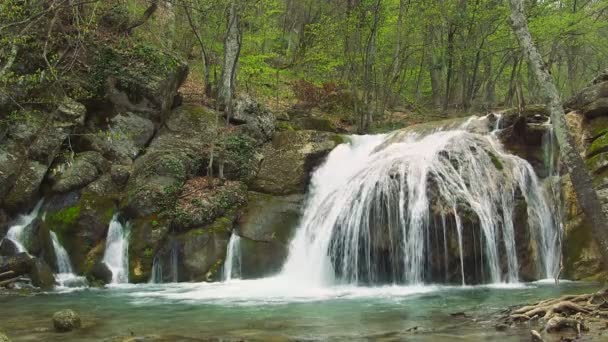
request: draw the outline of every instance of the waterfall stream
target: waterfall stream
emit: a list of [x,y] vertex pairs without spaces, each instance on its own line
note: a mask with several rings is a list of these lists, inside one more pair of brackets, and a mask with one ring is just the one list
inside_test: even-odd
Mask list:
[[228,281],[240,278],[241,272],[241,261],[240,242],[241,238],[236,234],[232,232],[228,245],[226,258],[224,264],[223,275],[224,281]]
[[66,250],[60,242],[55,232],[51,231],[50,234],[55,255],[56,259],[56,264],[58,273],[54,277],[61,287],[67,287],[86,286],[86,278],[76,275],[73,270],[69,255]]
[[314,286],[337,284],[373,284],[390,283],[416,285],[433,282],[470,283],[519,282],[520,258],[530,256],[538,260],[537,273],[540,278],[553,278],[559,267],[559,242],[560,230],[554,219],[545,193],[531,165],[525,160],[506,152],[497,138],[491,131],[488,117],[470,119],[459,126],[426,132],[403,131],[395,134],[351,137],[351,144],[342,144],[332,151],[324,164],[313,175],[303,218],[290,247],[290,253],[281,275]]
[[31,224],[38,216],[38,215],[43,202],[44,201],[40,200],[31,212],[26,215],[21,215],[17,220],[16,224],[10,227],[5,237],[13,242],[17,248],[18,252],[27,252],[27,246],[29,238],[27,230]]
[[106,244],[103,261],[112,273],[112,284],[124,283],[128,283],[129,279],[128,256],[128,249],[129,229],[128,225],[123,226],[123,225],[118,219],[117,215],[115,215],[110,222],[106,240]]

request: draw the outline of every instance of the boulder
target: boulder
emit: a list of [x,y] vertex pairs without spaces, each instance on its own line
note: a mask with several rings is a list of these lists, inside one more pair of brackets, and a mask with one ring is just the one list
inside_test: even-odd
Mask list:
[[600,116],[604,116],[608,115],[608,81],[604,81],[600,78],[597,82],[592,84],[583,90],[566,102],[565,106],[571,109],[580,111],[586,118],[592,119]]
[[108,284],[112,282],[113,274],[112,272],[107,265],[99,260],[100,261],[96,262],[90,274],[93,278],[94,279],[102,282],[106,284]]
[[55,279],[52,271],[48,264],[42,260],[36,259],[29,273],[33,285],[42,289],[43,290],[48,290],[52,289],[55,285]]
[[82,188],[94,181],[103,173],[109,171],[110,166],[108,162],[99,152],[92,151],[88,151],[77,154],[74,158],[73,162],[60,164],[53,168],[53,174],[50,178],[52,183],[52,190],[56,192],[63,193]]
[[246,188],[242,183],[234,181],[228,181],[222,182],[218,179],[213,179],[210,181],[207,177],[192,178],[186,182],[180,195],[175,210],[175,216],[172,226],[176,229],[182,231],[195,227],[200,227],[211,223],[216,219],[241,206],[246,200]]
[[164,218],[162,218],[157,215],[152,215],[147,217],[136,219],[131,221],[131,228],[129,250],[129,281],[135,283],[141,283],[146,282],[150,279],[154,258],[154,252],[160,249],[169,231],[169,222]]
[[165,124],[148,148],[146,154],[136,160],[133,167],[133,171],[127,183],[127,212],[134,217],[144,217],[161,211],[172,205],[186,180],[204,168],[207,162],[207,157],[204,152],[208,150],[216,136],[214,127],[215,123],[215,113],[202,106],[189,105],[180,107],[172,112]]
[[0,256],[14,256],[18,254],[19,250],[16,244],[11,240],[7,238],[3,238],[5,239],[0,240]]
[[36,259],[25,253],[20,253],[11,257],[0,256],[0,273],[4,273],[9,271],[13,271],[17,275],[23,275],[28,274],[34,265]]
[[255,191],[268,194],[279,195],[285,195],[301,193],[305,193],[312,171],[323,162],[328,153],[343,140],[339,135],[325,132],[307,131],[283,131],[275,134],[271,143],[264,146],[262,150],[263,158],[257,176],[253,181],[250,188]]
[[52,319],[53,325],[56,331],[61,332],[68,332],[81,327],[81,318],[77,313],[70,309],[65,309],[54,313]]
[[275,130],[276,120],[274,115],[267,109],[248,95],[240,95],[235,101],[233,113],[229,120],[234,124],[238,126],[239,130],[248,135],[260,143],[260,144],[270,140]]
[[154,123],[150,120],[129,112],[119,114],[111,119],[107,130],[97,131],[98,124],[90,124],[89,133],[84,135],[81,142],[90,149],[99,152],[106,158],[111,161],[119,164],[130,165],[134,159],[138,156],[151,140],[154,135],[155,129]]
[[275,196],[252,192],[248,192],[248,202],[238,219],[235,231],[241,238],[241,277],[246,278],[258,278],[278,272],[284,263],[288,253],[289,243],[298,225],[304,200],[304,195]]

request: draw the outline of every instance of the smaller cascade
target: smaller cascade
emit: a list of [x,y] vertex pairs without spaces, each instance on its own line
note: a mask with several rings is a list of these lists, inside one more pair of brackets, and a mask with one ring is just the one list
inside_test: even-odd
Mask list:
[[129,229],[128,225],[123,226],[115,214],[110,223],[106,240],[106,244],[103,261],[112,273],[112,284],[128,283],[128,249]]
[[30,225],[38,216],[40,209],[42,205],[43,201],[41,199],[34,208],[29,214],[20,216],[17,221],[16,224],[10,227],[5,237],[14,243],[19,253],[27,252],[26,246],[29,238],[27,233],[27,229]]
[[55,277],[60,286],[65,287],[70,287],[81,286],[86,285],[86,281],[84,277],[80,277],[74,274],[72,266],[69,255],[63,246],[60,242],[55,232],[51,231],[50,233],[53,247],[56,258],[56,263],[58,272]]
[[171,246],[169,258],[169,273],[165,273],[165,265],[163,261],[164,254],[160,252],[155,255],[153,262],[152,273],[149,282],[150,284],[159,283],[165,283],[167,279],[170,275],[170,282],[176,283],[179,281],[178,274],[179,248],[176,240],[173,240]]
[[241,259],[240,242],[241,238],[236,234],[232,233],[227,249],[227,253],[224,265],[223,276],[224,274],[224,281],[229,281],[233,279],[239,279],[241,275]]

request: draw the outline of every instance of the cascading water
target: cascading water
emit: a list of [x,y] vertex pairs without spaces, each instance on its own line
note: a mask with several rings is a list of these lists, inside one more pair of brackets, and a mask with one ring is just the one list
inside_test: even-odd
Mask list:
[[179,281],[179,277],[178,273],[179,267],[178,263],[179,259],[179,249],[176,241],[174,240],[171,245],[171,248],[169,252],[169,262],[168,267],[169,273],[165,275],[165,269],[166,269],[162,253],[157,253],[153,260],[153,264],[152,273],[150,278],[149,283],[164,283],[169,279],[170,282],[176,283]]
[[28,251],[26,247],[29,238],[28,234],[27,229],[31,224],[38,216],[40,209],[42,205],[43,201],[41,199],[34,208],[29,214],[20,216],[17,221],[16,224],[10,227],[5,237],[7,239],[11,240],[15,245],[19,253]]
[[56,279],[60,286],[64,287],[69,286],[69,287],[86,285],[86,280],[84,277],[80,277],[75,274],[73,270],[69,255],[63,246],[60,242],[55,232],[51,231],[50,233],[53,247],[56,259],[56,264],[58,273],[54,275]]
[[115,214],[110,223],[106,240],[106,244],[103,261],[112,273],[112,284],[124,283],[128,283],[129,280],[128,275],[128,249],[129,229],[128,225],[123,226]]
[[[461,283],[500,282],[517,282],[519,278],[519,255],[534,253],[540,264],[538,269],[541,276],[551,277],[557,273],[559,249],[558,238],[560,233],[533,168],[527,161],[505,152],[495,134],[490,134],[488,118],[474,118],[455,128],[438,130],[428,133],[402,132],[390,135],[352,137],[351,143],[338,146],[329,156],[326,162],[314,173],[303,218],[290,247],[290,254],[280,275],[316,286],[340,283],[359,284],[395,283],[400,284],[418,284],[448,280]],[[516,237],[529,234],[524,246]]]
[[224,265],[223,273],[224,281],[228,281],[240,278],[241,272],[241,260],[240,243],[241,239],[238,235],[233,233],[230,238],[227,249],[227,253]]

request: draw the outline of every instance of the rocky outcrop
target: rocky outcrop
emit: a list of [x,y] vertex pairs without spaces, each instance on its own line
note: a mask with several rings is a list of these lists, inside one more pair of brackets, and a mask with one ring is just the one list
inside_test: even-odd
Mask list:
[[267,109],[248,95],[240,95],[235,101],[234,111],[230,119],[238,128],[241,132],[251,137],[259,143],[263,143],[270,140],[275,130],[276,120],[274,115]]
[[64,193],[82,188],[96,180],[105,172],[109,171],[110,166],[106,159],[99,153],[94,151],[88,151],[77,154],[72,162],[59,165],[53,169],[54,174],[49,177],[52,184],[52,191],[62,193]]
[[250,188],[255,191],[268,194],[279,195],[287,195],[305,192],[309,181],[311,172],[323,161],[325,156],[343,140],[339,135],[330,133],[313,131],[283,131],[275,134],[271,143],[262,148],[263,157],[257,177],[253,181]]
[[279,271],[288,255],[288,246],[291,239],[299,222],[305,196],[298,194],[283,196],[275,196],[253,192],[248,192],[248,203],[240,215],[236,226],[235,233],[242,237],[241,242],[241,277],[246,278],[258,278],[272,274]]
[[[602,203],[604,211],[608,211],[608,78],[600,75],[586,88],[567,102],[566,106],[575,110],[567,114],[567,120],[570,130],[592,176],[594,187]],[[562,180],[562,193],[565,210],[565,227],[563,247],[564,261],[564,274],[566,278],[573,279],[606,278],[598,247],[593,238],[592,228],[579,207],[570,181],[567,175]]]

